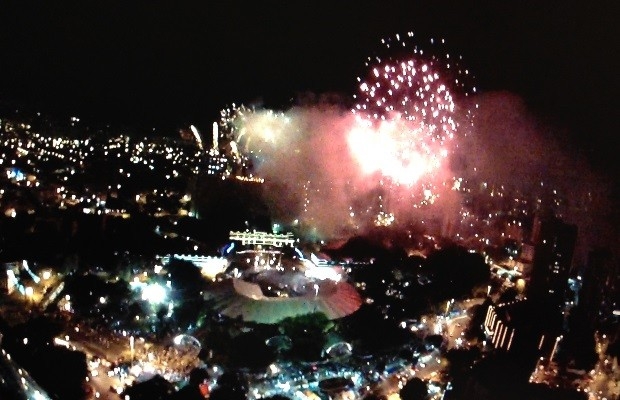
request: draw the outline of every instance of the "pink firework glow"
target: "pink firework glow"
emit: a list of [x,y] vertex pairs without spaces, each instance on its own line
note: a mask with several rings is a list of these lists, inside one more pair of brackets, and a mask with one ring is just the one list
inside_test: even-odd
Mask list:
[[[454,93],[468,95],[467,84],[469,71],[460,67],[457,61],[452,59],[449,53],[439,56],[429,53],[417,46],[409,43],[414,34],[408,33],[404,39],[399,36],[381,41],[392,55],[383,58],[379,57],[370,58],[367,64],[369,71],[366,79],[358,78],[360,92],[356,97],[357,103],[352,111],[356,118],[356,124],[349,134],[348,143],[351,152],[366,174],[378,173],[398,185],[420,184],[426,190],[433,185],[425,182],[443,165],[451,150],[452,142],[459,132],[459,115],[469,118],[471,114],[468,110],[459,110]],[[431,39],[431,45],[437,45]]]

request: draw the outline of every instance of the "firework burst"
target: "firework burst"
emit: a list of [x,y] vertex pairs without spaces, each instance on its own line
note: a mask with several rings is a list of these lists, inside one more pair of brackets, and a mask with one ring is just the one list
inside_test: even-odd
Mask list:
[[460,108],[457,100],[476,91],[468,84],[473,80],[468,70],[460,66],[461,57],[453,57],[447,52],[441,52],[444,40],[436,41],[431,39],[427,50],[414,43],[412,32],[403,37],[399,35],[383,40],[382,54],[367,59],[368,75],[364,78],[358,78],[359,92],[355,97],[356,103],[352,111],[356,118],[356,124],[350,132],[348,140],[350,149],[365,173],[376,173],[397,185],[420,185],[423,198],[427,201],[435,196],[431,193],[436,185],[433,178],[449,156],[454,140],[460,133],[460,124],[472,122],[471,110]]
[[291,129],[290,120],[284,113],[271,110],[258,110],[241,105],[233,105],[220,111],[220,120],[219,125],[222,132],[237,146],[241,147],[244,153],[257,155],[270,147],[276,146],[278,141],[282,138],[286,136],[287,131]]

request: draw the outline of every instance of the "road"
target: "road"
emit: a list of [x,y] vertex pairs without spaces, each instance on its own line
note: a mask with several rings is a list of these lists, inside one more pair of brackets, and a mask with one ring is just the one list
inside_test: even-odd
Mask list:
[[465,330],[470,321],[470,317],[466,314],[446,320],[446,331],[444,336],[448,342],[447,349],[457,348],[461,348],[467,345],[467,341],[464,337]]

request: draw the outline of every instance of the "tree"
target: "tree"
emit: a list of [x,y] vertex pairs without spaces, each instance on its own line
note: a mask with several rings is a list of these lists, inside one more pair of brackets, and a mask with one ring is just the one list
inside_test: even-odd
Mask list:
[[171,400],[204,400],[205,396],[201,392],[199,386],[187,385],[183,387],[178,391],[171,396]]
[[508,303],[514,301],[517,297],[519,293],[516,288],[512,287],[510,287],[503,291],[503,292],[500,296],[498,302],[501,303]]
[[161,376],[157,375],[152,378],[129,387],[123,392],[123,399],[126,395],[133,400],[167,400],[174,392],[174,385]]
[[105,288],[106,284],[104,280],[97,276],[92,274],[87,274],[81,275],[77,274],[67,278],[65,284],[65,292],[71,296],[72,306],[76,313],[83,316],[88,316],[94,312],[95,307],[99,302],[99,297],[107,295]]
[[[389,230],[382,230],[378,228],[364,236],[355,236],[349,239],[344,245],[337,249],[330,250],[326,250],[330,256],[341,259],[351,257],[357,260],[375,260],[380,263],[384,263],[392,265],[401,262],[406,259],[407,255],[403,248],[398,246],[394,246],[395,238],[389,237]],[[386,246],[388,241],[393,245]]]
[[13,329],[13,333],[21,338],[28,338],[28,343],[32,346],[39,346],[44,347],[53,342],[54,337],[58,336],[62,331],[62,325],[57,321],[55,321],[48,317],[44,316],[37,316],[22,324],[16,325]]
[[247,400],[247,396],[246,394],[232,389],[228,387],[216,387],[211,393],[209,399],[212,400]]
[[322,313],[318,312],[295,317],[288,317],[281,321],[280,326],[281,332],[292,339],[292,347],[288,353],[292,358],[310,361],[320,359],[322,351],[326,342],[326,332],[332,325],[331,321]]
[[444,342],[444,338],[442,335],[434,334],[433,335],[429,335],[424,339],[426,343],[437,349],[441,347]]
[[[102,317],[109,317],[111,321],[118,319],[130,295],[130,291],[129,286],[126,281],[120,280],[116,282],[107,282],[98,276],[93,274],[86,274],[82,275],[74,275],[66,281],[65,292],[71,296],[71,300],[72,306],[76,313],[82,317],[94,317],[98,320]],[[104,302],[100,301],[103,297]]]
[[210,394],[210,400],[246,400],[248,388],[249,387],[247,379],[243,374],[238,371],[230,371],[224,373],[218,378],[216,387]]
[[254,370],[264,369],[276,359],[275,351],[265,343],[264,338],[260,335],[253,331],[239,335],[233,339],[232,344],[229,349],[229,361],[232,367],[240,368],[245,367]]
[[424,269],[431,277],[432,284],[436,293],[435,300],[441,300],[458,297],[469,294],[476,285],[488,281],[490,276],[490,271],[483,258],[480,254],[468,252],[465,248],[458,246],[450,246],[437,251],[428,256]]
[[199,295],[205,286],[206,282],[199,269],[193,263],[186,261],[176,259],[172,259],[166,267],[173,287],[175,291],[185,298],[193,298]]
[[173,290],[173,296],[177,305],[174,311],[173,317],[179,327],[185,329],[195,324],[201,311],[204,306],[204,300],[201,294],[206,285],[206,281],[199,269],[190,262],[174,259],[166,266]]
[[199,368],[193,368],[189,375],[189,383],[172,396],[172,400],[204,400],[205,396],[205,391],[208,395],[208,386],[206,386],[209,375],[205,369]]
[[393,321],[385,318],[375,307],[367,305],[363,305],[355,313],[339,321],[340,326],[340,330],[345,337],[346,341],[352,343],[355,349],[365,353],[372,354],[378,351],[402,345],[411,339],[410,333],[400,327]]
[[400,396],[402,400],[426,400],[428,397],[428,393],[427,384],[419,378],[415,377],[406,383],[404,387],[400,391]]
[[481,352],[477,347],[473,347],[469,349],[462,348],[458,349],[451,349],[446,354],[447,365],[443,371],[443,372],[447,374],[453,385],[453,389],[455,393],[459,393],[464,389],[472,367],[477,360],[480,359]]

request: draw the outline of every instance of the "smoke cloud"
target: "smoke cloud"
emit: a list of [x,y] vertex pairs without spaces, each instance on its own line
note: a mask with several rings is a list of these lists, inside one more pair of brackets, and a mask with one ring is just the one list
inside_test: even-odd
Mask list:
[[465,195],[462,191],[453,190],[455,181],[459,179],[471,185],[484,183],[499,188],[511,195],[517,194],[539,204],[533,204],[534,208],[550,207],[568,222],[577,224],[583,245],[587,247],[601,243],[601,238],[608,237],[608,185],[604,178],[593,173],[585,161],[561,143],[562,132],[557,128],[539,121],[518,96],[504,92],[489,92],[469,100],[477,104],[473,126],[463,124],[448,157],[441,166],[423,179],[433,182],[438,196],[430,205],[419,205],[424,194],[419,185],[392,185],[376,173],[366,174],[351,153],[348,141],[350,132],[355,123],[355,118],[351,111],[333,103],[296,106],[279,114],[277,123],[273,122],[274,112],[258,110],[245,116],[243,134],[239,139],[239,146],[252,151],[256,159],[256,173],[265,179],[266,192],[272,213],[277,221],[285,225],[298,224],[301,230],[320,238],[357,234],[374,225],[381,211],[388,217],[393,213],[395,228],[410,225],[443,225],[448,221],[458,221]]
[[520,97],[507,92],[488,92],[475,97],[478,105],[473,133],[462,138],[453,162],[456,173],[474,180],[496,186],[504,186],[508,189],[534,201],[540,199],[539,209],[550,208],[565,221],[579,226],[578,240],[581,254],[594,246],[608,246],[617,241],[610,199],[612,184],[610,178],[594,171],[582,152],[572,146],[567,130],[542,121],[531,111]]

